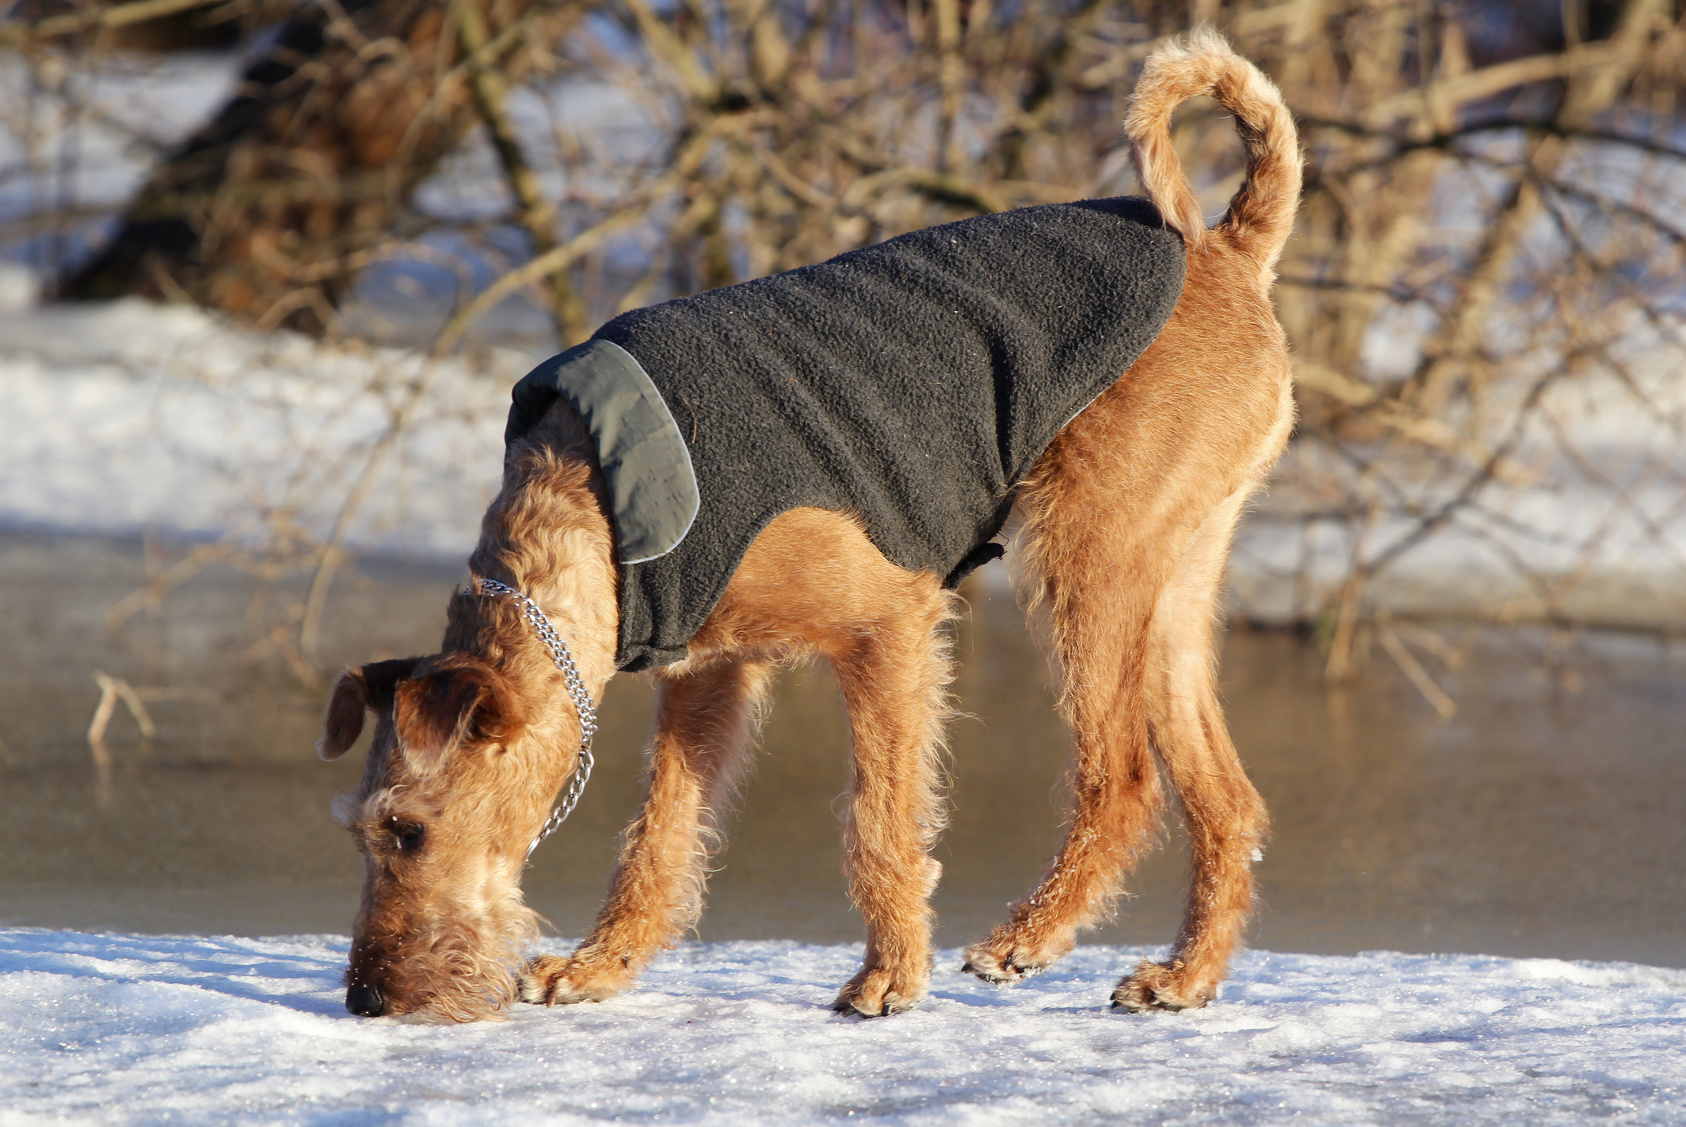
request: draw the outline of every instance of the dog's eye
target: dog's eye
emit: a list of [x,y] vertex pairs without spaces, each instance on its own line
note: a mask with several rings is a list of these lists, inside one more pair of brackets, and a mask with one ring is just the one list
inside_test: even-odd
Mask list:
[[425,826],[419,823],[402,821],[394,815],[387,820],[387,828],[400,851],[407,853],[415,852],[420,848],[425,836]]

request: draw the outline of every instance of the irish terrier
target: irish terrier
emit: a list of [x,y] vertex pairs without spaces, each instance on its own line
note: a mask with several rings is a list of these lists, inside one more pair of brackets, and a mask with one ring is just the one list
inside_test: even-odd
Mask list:
[[[1296,130],[1276,88],[1213,33],[1161,48],[1148,60],[1125,124],[1150,199],[1026,209],[923,231],[810,268],[660,307],[674,317],[741,318],[664,368],[656,345],[599,343],[594,360],[665,372],[663,389],[640,401],[648,431],[610,433],[634,412],[563,392],[516,403],[503,480],[469,564],[475,581],[452,596],[441,654],[350,669],[334,686],[319,752],[330,760],[348,751],[371,710],[377,719],[362,784],[335,807],[364,854],[365,884],[349,962],[347,1004],[354,1013],[486,1019],[514,1002],[570,1003],[614,997],[698,917],[716,821],[743,770],[767,685],[779,663],[818,653],[832,663],[853,728],[852,772],[844,831],[850,893],[866,924],[865,963],[838,995],[836,1009],[871,1016],[906,1010],[927,995],[936,864],[927,854],[943,823],[938,760],[947,704],[952,583],[1000,550],[990,543],[1012,510],[1018,569],[1051,619],[1063,714],[1074,734],[1073,793],[1067,836],[1041,882],[994,932],[968,949],[966,969],[992,983],[1012,984],[1051,965],[1105,912],[1162,818],[1162,770],[1179,798],[1192,848],[1192,885],[1171,956],[1137,966],[1113,991],[1113,1006],[1132,1011],[1197,1007],[1212,999],[1247,919],[1265,812],[1232,747],[1214,688],[1214,616],[1232,528],[1283,447],[1293,419],[1289,357],[1269,296],[1301,185]],[[519,888],[524,860],[589,746],[593,705],[614,672],[649,667],[661,690],[644,809],[628,829],[606,902],[590,935],[570,956],[523,959],[536,925]],[[795,469],[755,446],[754,428],[691,393],[754,396],[701,359],[787,346],[791,374],[761,378],[768,418],[796,435],[843,393],[877,398],[866,422],[831,425],[828,439],[863,462]],[[1248,173],[1220,223],[1208,230],[1168,136],[1173,108],[1206,93],[1237,117]],[[1078,276],[1104,278],[1113,235],[1171,263],[1170,279],[1075,311],[1053,299]],[[1033,352],[1054,384],[1112,355],[1125,357],[1074,404],[1020,413]],[[884,422],[887,400],[930,401],[926,379],[997,412],[983,424],[933,415]],[[1020,248],[1002,260],[992,239],[1068,229],[1108,231],[1096,244],[1055,248],[1051,264]],[[858,477],[856,495],[744,515],[718,497],[832,497],[821,472]],[[823,326],[872,306],[888,271],[906,290],[866,339]],[[879,357],[827,384],[834,338]],[[927,435],[938,453],[935,485],[898,478]],[[631,329],[672,324],[628,314],[598,333],[623,343]],[[739,468],[723,486],[699,472],[710,460]],[[965,275],[966,263],[1010,262],[1002,276]],[[1073,361],[1066,331],[1103,342]],[[1104,343],[1129,334],[1131,318],[1148,320],[1138,345]],[[903,333],[902,307],[938,326]],[[925,520],[958,505],[967,528]],[[989,455],[948,463],[975,446]]]

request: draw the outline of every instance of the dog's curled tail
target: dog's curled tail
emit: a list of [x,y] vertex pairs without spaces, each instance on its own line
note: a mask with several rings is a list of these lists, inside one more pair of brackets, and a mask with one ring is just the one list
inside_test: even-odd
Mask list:
[[[1215,235],[1258,261],[1262,271],[1271,271],[1290,232],[1301,188],[1301,162],[1296,128],[1276,86],[1253,65],[1230,49],[1219,33],[1202,28],[1160,47],[1148,58],[1131,99],[1125,125],[1139,177],[1168,224],[1178,230],[1191,253]],[[1169,124],[1173,111],[1183,100],[1207,94],[1235,116],[1248,160],[1246,178],[1221,221],[1208,232],[1196,195],[1183,171],[1170,137]]]

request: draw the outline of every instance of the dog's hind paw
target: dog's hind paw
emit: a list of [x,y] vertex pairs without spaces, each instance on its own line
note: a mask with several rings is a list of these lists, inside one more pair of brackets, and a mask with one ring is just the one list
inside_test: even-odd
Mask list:
[[577,959],[545,955],[535,958],[517,973],[520,1002],[550,1006],[602,1001],[615,996],[624,988],[624,984],[607,982],[589,975]]
[[1138,966],[1133,974],[1123,979],[1113,993],[1111,1000],[1112,1008],[1137,1013],[1152,1011],[1176,1011],[1203,1007],[1217,995],[1217,982],[1203,983],[1192,982],[1189,968],[1179,959],[1166,964],[1145,961]]
[[863,969],[841,991],[831,1007],[840,1014],[852,1014],[869,1018],[901,1013],[914,1007],[925,998],[928,990],[928,972],[911,975],[902,975],[888,969]]

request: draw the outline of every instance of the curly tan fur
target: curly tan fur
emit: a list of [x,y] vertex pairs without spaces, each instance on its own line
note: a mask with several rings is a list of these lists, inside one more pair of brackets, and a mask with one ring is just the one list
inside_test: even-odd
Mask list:
[[[460,1020],[493,1015],[514,998],[552,1004],[605,999],[623,990],[700,912],[709,850],[744,765],[772,669],[781,661],[817,653],[833,664],[850,715],[854,745],[845,829],[850,891],[868,929],[865,963],[838,995],[837,1009],[872,1016],[909,1008],[926,994],[931,969],[931,897],[940,869],[928,854],[943,821],[939,765],[951,667],[943,629],[956,607],[937,576],[891,565],[848,515],[802,508],[776,518],[753,544],[683,662],[653,672],[661,694],[643,811],[628,829],[608,897],[591,934],[570,957],[514,961],[534,922],[519,900],[520,859],[575,762],[580,724],[551,661],[508,601],[460,592],[452,598],[443,654],[366,666],[341,677],[326,719],[322,755],[344,754],[370,709],[378,718],[363,785],[339,805],[364,850],[367,878],[348,980],[348,1004],[359,1012],[416,1013]],[[1202,35],[1151,57],[1128,118],[1143,181],[1188,245],[1188,277],[1177,311],[1152,347],[1054,441],[1018,494],[1016,543],[1033,599],[1051,614],[1063,713],[1075,736],[1074,795],[1066,839],[1041,883],[994,933],[968,950],[968,970],[1005,984],[1045,968],[1105,911],[1162,816],[1162,776],[1180,800],[1194,851],[1185,919],[1170,959],[1137,967],[1112,996],[1125,1009],[1197,1007],[1214,996],[1252,905],[1251,858],[1265,831],[1265,814],[1229,739],[1215,691],[1213,637],[1217,595],[1234,522],[1284,445],[1293,418],[1287,349],[1269,301],[1270,272],[1291,225],[1300,172],[1293,125],[1272,85],[1212,35]],[[591,446],[577,417],[562,403],[509,454],[503,489],[489,511],[470,568],[531,594],[567,640],[594,697],[612,674],[617,625],[611,533]],[[1166,133],[1174,104],[1204,91],[1235,113],[1249,156],[1249,176],[1220,224],[1206,231]]]

